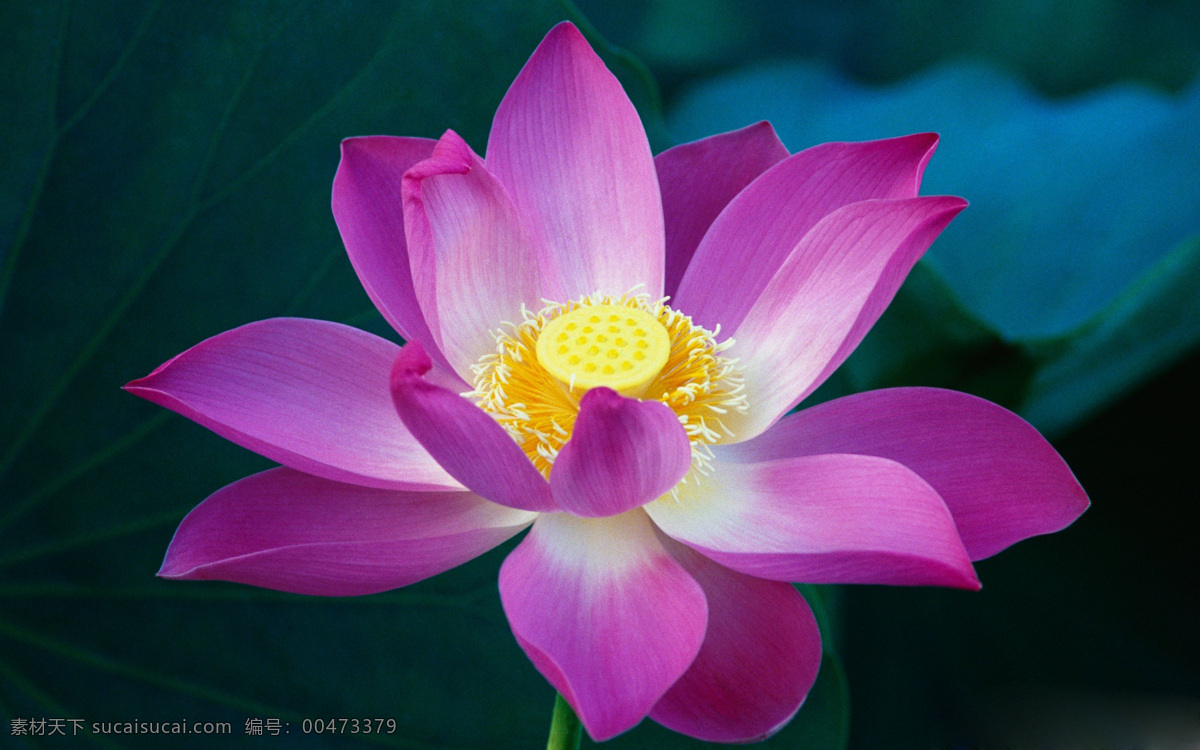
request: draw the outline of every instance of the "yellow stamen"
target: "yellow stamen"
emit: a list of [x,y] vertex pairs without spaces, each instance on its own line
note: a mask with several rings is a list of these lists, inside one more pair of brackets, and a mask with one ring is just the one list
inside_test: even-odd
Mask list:
[[[693,470],[683,481],[707,474],[712,457],[711,446],[734,436],[722,418],[730,412],[747,413],[743,380],[734,360],[723,355],[734,340],[716,341],[720,330],[710,331],[693,324],[690,318],[660,302],[650,303],[643,294],[619,296],[593,295],[565,303],[550,303],[536,314],[523,309],[523,322],[495,334],[497,349],[473,367],[475,390],[467,394],[510,432],[543,475],[548,477],[557,453],[570,437],[584,392],[598,385],[611,387],[628,396],[664,402],[675,412],[692,445]],[[584,343],[578,343],[584,326],[592,326]],[[618,356],[610,359],[607,354],[615,348]],[[644,359],[636,357],[638,350],[647,353]],[[606,330],[610,324],[620,329],[616,332]],[[595,371],[586,368],[589,362],[596,365]],[[624,346],[617,345],[616,338],[626,341]],[[566,332],[568,340],[558,340]]]

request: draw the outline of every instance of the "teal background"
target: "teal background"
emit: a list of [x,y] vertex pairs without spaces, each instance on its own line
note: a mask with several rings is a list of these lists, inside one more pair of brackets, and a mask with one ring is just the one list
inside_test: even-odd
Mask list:
[[[1200,588],[1194,391],[1200,369],[1200,10],[1190,2],[732,2],[454,2],[112,2],[8,3],[0,6],[0,509],[0,717],[232,722],[228,746],[460,748],[536,747],[544,742],[554,694],[515,645],[499,607],[495,573],[510,544],[450,573],[395,592],[344,600],[307,598],[218,583],[170,583],[153,578],[174,528],[190,508],[219,487],[270,464],[178,417],[121,392],[118,387],[210,335],[256,319],[288,314],[335,320],[393,337],[356,282],[328,209],[340,138],[373,133],[434,136],[452,127],[482,152],[494,107],[545,31],[564,18],[579,22],[637,104],[656,149],[769,117],[789,148],[930,129],[943,133],[924,191],[959,194],[973,201],[913,274],[880,324],[816,399],[887,385],[945,385],[983,395],[1022,413],[1054,439],[1094,502],[1070,530],[1026,542],[978,565],[984,591],[803,587],[820,614],[827,650],[817,686],[797,719],[766,747],[1182,746],[1200,740],[1200,641],[1192,614]],[[343,717],[395,718],[399,731],[387,736],[303,736],[301,719]],[[0,726],[0,747],[164,747],[161,737],[18,738]],[[645,722],[609,747],[704,747]],[[291,722],[288,737],[245,737],[248,717]],[[182,737],[169,746],[214,747],[212,737]]]

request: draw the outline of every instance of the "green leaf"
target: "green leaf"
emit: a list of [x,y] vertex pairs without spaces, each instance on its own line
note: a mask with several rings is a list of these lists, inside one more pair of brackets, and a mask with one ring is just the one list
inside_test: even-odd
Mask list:
[[[0,88],[5,102],[0,149],[0,338],[4,407],[0,411],[0,714],[10,718],[84,718],[88,723],[138,720],[230,722],[232,737],[180,736],[171,747],[259,746],[280,740],[245,735],[247,718],[286,721],[292,747],[380,745],[409,748],[528,747],[544,742],[553,692],[512,639],[499,603],[495,573],[509,545],[445,575],[399,591],[345,600],[293,596],[219,583],[175,583],[153,578],[173,531],[188,509],[225,484],[268,464],[187,421],[123,393],[120,386],[208,336],[256,319],[289,314],[337,320],[391,335],[354,278],[328,205],[340,138],[372,132],[435,137],[452,127],[482,151],[494,109],[524,61],[554,22],[579,18],[569,5],[543,0],[456,3],[258,2],[9,2],[0,13]],[[664,143],[655,90],[643,67],[592,37],[641,110],[652,137]],[[304,735],[303,718],[394,718],[394,734]],[[163,747],[157,734],[84,738],[80,747]]]
[[[852,84],[809,64],[783,63],[749,69],[698,85],[683,97],[670,115],[672,130],[683,140],[769,118],[793,150],[829,140],[863,140],[926,130],[939,131],[942,139],[922,187],[923,194],[962,194],[973,203],[937,240],[912,283],[846,366],[860,386],[922,384],[964,387],[1023,410],[1042,428],[1062,430],[1200,340],[1193,298],[1179,287],[1153,282],[1161,268],[1185,263],[1170,251],[1196,232],[1200,153],[1193,145],[1200,123],[1200,85],[1175,98],[1133,87],[1116,87],[1068,101],[1042,99],[1006,76],[971,65],[947,66],[893,87],[874,89]],[[1136,296],[1136,305],[1175,321],[1167,333],[1148,316],[1123,315]],[[1092,379],[1086,393],[1070,387],[1067,377]],[[1093,377],[1081,370],[1094,365],[1105,371]],[[1120,339],[1137,338],[1136,352]]]
[[1052,431],[1061,431],[1081,416],[1094,413],[1126,385],[1148,378],[1165,362],[1181,356],[1200,340],[1200,235],[1182,243],[1156,263],[1091,320],[1065,335],[1029,347],[1043,362],[1030,386],[1022,411],[1032,421]]

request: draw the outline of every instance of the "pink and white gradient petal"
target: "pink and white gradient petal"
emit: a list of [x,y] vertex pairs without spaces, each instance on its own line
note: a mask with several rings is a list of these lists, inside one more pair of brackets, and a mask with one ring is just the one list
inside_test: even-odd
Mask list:
[[641,283],[653,299],[661,296],[663,285],[663,215],[653,159],[640,118],[619,83],[573,25],[563,22],[549,32],[508,90],[495,115],[486,154],[487,167],[507,189],[520,212],[531,241],[539,248],[546,294],[550,299],[566,300],[597,292],[620,296]]
[[606,740],[638,724],[692,663],[702,645],[707,619],[707,606],[702,588],[664,548],[644,512],[636,510],[622,515],[600,519],[587,519],[560,513],[540,515],[529,534],[502,564],[499,581],[502,603],[515,637],[536,667],[572,706],[593,740]]
[[826,454],[747,464],[714,460],[712,475],[681,485],[678,500],[667,497],[645,506],[646,511],[663,532],[719,563],[749,575],[775,580],[814,583],[866,583],[900,585],[928,585],[978,589],[979,583],[948,508],[934,490],[916,474],[896,462],[872,456]]
[[404,339],[421,342],[442,369],[451,370],[425,319],[414,291],[403,216],[402,177],[410,167],[431,156],[437,141],[424,138],[385,136],[366,136],[345,139],[341,146],[342,157],[333,183],[332,210],[350,260],[368,296],[387,321]]
[[669,407],[660,402],[626,398],[608,388],[599,387],[590,389],[583,397],[571,436],[556,457],[550,477],[551,489],[560,508],[574,514],[587,517],[611,516],[636,508],[666,493],[682,479],[691,467],[691,448],[685,430]]
[[330,322],[293,318],[279,318],[251,323],[205,340],[124,387],[127,391],[186,416],[231,441],[291,468],[332,480],[390,489],[463,489],[422,447],[395,414],[387,377],[400,346],[358,329]]
[[662,197],[666,241],[664,294],[673,297],[700,242],[714,220],[738,193],[766,170],[789,155],[769,123],[764,121],[744,128],[676,146],[656,155],[655,164]]
[[681,544],[666,539],[663,544],[701,586],[709,604],[709,616],[705,639],[696,660],[650,712],[651,719],[673,730],[705,741],[735,743],[759,741],[777,732],[797,713],[815,682],[822,655],[821,637],[815,618],[806,600],[791,584],[748,576],[726,568]]
[[852,453],[884,457],[905,465],[933,487],[949,508],[969,556],[974,560],[986,558],[1025,538],[1062,530],[1082,514],[1090,504],[1085,492],[1059,454],[1034,428],[1014,413],[980,398],[963,393],[933,388],[895,388],[858,394],[827,402],[786,417],[753,441],[720,448],[722,461],[758,462],[822,453]]
[[549,485],[512,437],[492,417],[465,398],[424,378],[432,363],[419,344],[411,342],[402,349],[391,367],[391,391],[395,411],[423,448],[452,476],[467,488],[496,503],[521,510],[544,511],[557,509]]
[[216,492],[188,514],[175,533],[158,576],[171,579],[224,580],[288,592],[324,596],[364,595],[402,587],[460,565],[510,538],[532,522],[536,514],[504,508],[468,492],[413,492],[376,489],[330,481],[285,468],[277,468],[243,479]]
[[403,179],[405,222],[414,288],[427,322],[451,366],[467,382],[472,381],[471,366],[496,347],[490,331],[498,329],[502,320],[520,322],[522,305],[539,310],[542,297],[537,255],[523,235],[516,209],[505,191],[461,137],[447,130],[430,157],[409,169]]
[[843,207],[821,220],[801,241],[732,334],[737,343],[728,352],[740,360],[751,408],[748,414],[729,413],[726,421],[739,442],[758,435],[815,389],[830,372],[829,365],[844,352],[849,336],[864,333],[863,318],[878,315],[905,275],[943,229],[967,205],[962,199],[951,197],[924,197],[899,200],[866,201]]
[[673,306],[686,311],[700,325],[712,329],[719,323],[726,332],[737,328],[799,242],[824,218],[841,207],[865,200],[916,198],[924,168],[936,147],[937,135],[927,133],[860,143],[826,143],[801,151],[770,168],[736,196],[714,221],[698,247],[677,291]]

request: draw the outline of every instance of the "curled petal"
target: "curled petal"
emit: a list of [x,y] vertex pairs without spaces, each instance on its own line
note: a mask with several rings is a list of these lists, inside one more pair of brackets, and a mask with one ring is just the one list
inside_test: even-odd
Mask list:
[[655,165],[662,195],[666,243],[665,284],[664,295],[673,296],[701,240],[717,216],[739,192],[770,167],[787,157],[788,153],[769,123],[761,122],[742,129],[716,135],[666,150],[655,157]]
[[182,522],[169,547],[159,576],[172,579],[223,580],[290,592],[324,596],[364,595],[401,587],[460,565],[506,540],[531,523],[535,514],[504,508],[468,492],[413,492],[375,489],[329,481],[281,467],[254,475],[221,489],[195,508]]
[[663,286],[663,215],[652,155],[639,116],[620,85],[573,24],[563,22],[551,30],[528,61],[498,106],[488,144],[486,164],[511,194],[531,239],[542,254],[540,259],[547,296],[562,300],[594,293],[621,295],[642,284],[652,298],[660,297]]
[[855,335],[861,336],[885,307],[907,273],[946,225],[967,205],[962,199],[951,197],[928,197],[889,201],[866,201],[841,208],[821,221],[804,238],[763,291],[733,335],[737,343],[729,351],[741,360],[751,410],[747,415],[731,414],[727,421],[739,442],[757,435],[815,389],[829,373]]
[[752,462],[826,453],[850,453],[877,456],[897,461],[915,472],[938,492],[951,512],[967,552],[973,560],[984,559],[1027,537],[1058,531],[1073,522],[1088,506],[1088,497],[1062,458],[1037,430],[1015,414],[985,400],[967,394],[932,388],[898,388],[861,393],[821,404],[787,417],[753,441],[721,448],[722,460]]
[[149,375],[125,385],[127,391],[182,414],[234,442],[282,464],[327,479],[392,489],[458,489],[462,487],[433,460],[396,416],[386,379],[400,348],[393,343],[348,326],[317,320],[281,318],[251,323],[210,338],[168,361]]
[[812,583],[868,583],[902,585],[932,585],[976,589],[980,586],[949,511],[937,493],[916,474],[894,461],[870,456],[827,454],[748,464],[714,461],[712,476],[681,485],[678,501],[666,497],[644,507],[663,532],[725,566],[756,577]]
[[547,482],[509,434],[485,412],[461,396],[422,377],[432,367],[429,358],[419,344],[412,342],[405,346],[396,358],[391,373],[391,389],[395,410],[416,439],[448,473],[469,489],[494,502],[513,508],[536,511],[552,510],[556,508]]
[[430,328],[452,366],[468,382],[471,378],[470,367],[496,346],[490,333],[504,321],[519,321],[524,303],[537,310],[541,294],[536,253],[524,238],[516,211],[508,195],[466,143],[452,131],[446,131],[430,158],[409,169],[402,180],[407,234],[414,288]]
[[517,640],[536,667],[573,707],[590,736],[599,742],[632,728],[647,714],[693,662],[704,638],[707,608],[701,588],[662,546],[644,512],[635,510],[623,515],[600,519],[581,518],[561,513],[540,515],[531,532],[507,558],[500,571],[500,592],[504,609]]
[[699,324],[712,330],[719,323],[727,332],[737,328],[797,245],[822,219],[842,207],[865,200],[894,200],[916,197],[924,167],[936,148],[937,135],[928,133],[860,143],[827,143],[809,148],[779,162],[739,193],[712,223],[679,285],[673,306],[687,312]]
[[790,584],[745,575],[717,564],[685,546],[666,539],[665,546],[701,586],[708,602],[709,616],[704,642],[694,662],[649,714],[653,720],[678,732],[710,742],[750,742],[764,739],[782,728],[799,710],[816,679],[822,653],[821,639],[816,620],[804,597]]
[[564,510],[582,516],[607,516],[621,513],[644,504],[669,491],[689,470],[691,463],[690,442],[676,415],[664,403],[626,398],[609,388],[597,387],[583,395],[571,437],[556,457],[550,477],[551,488],[557,503]]

